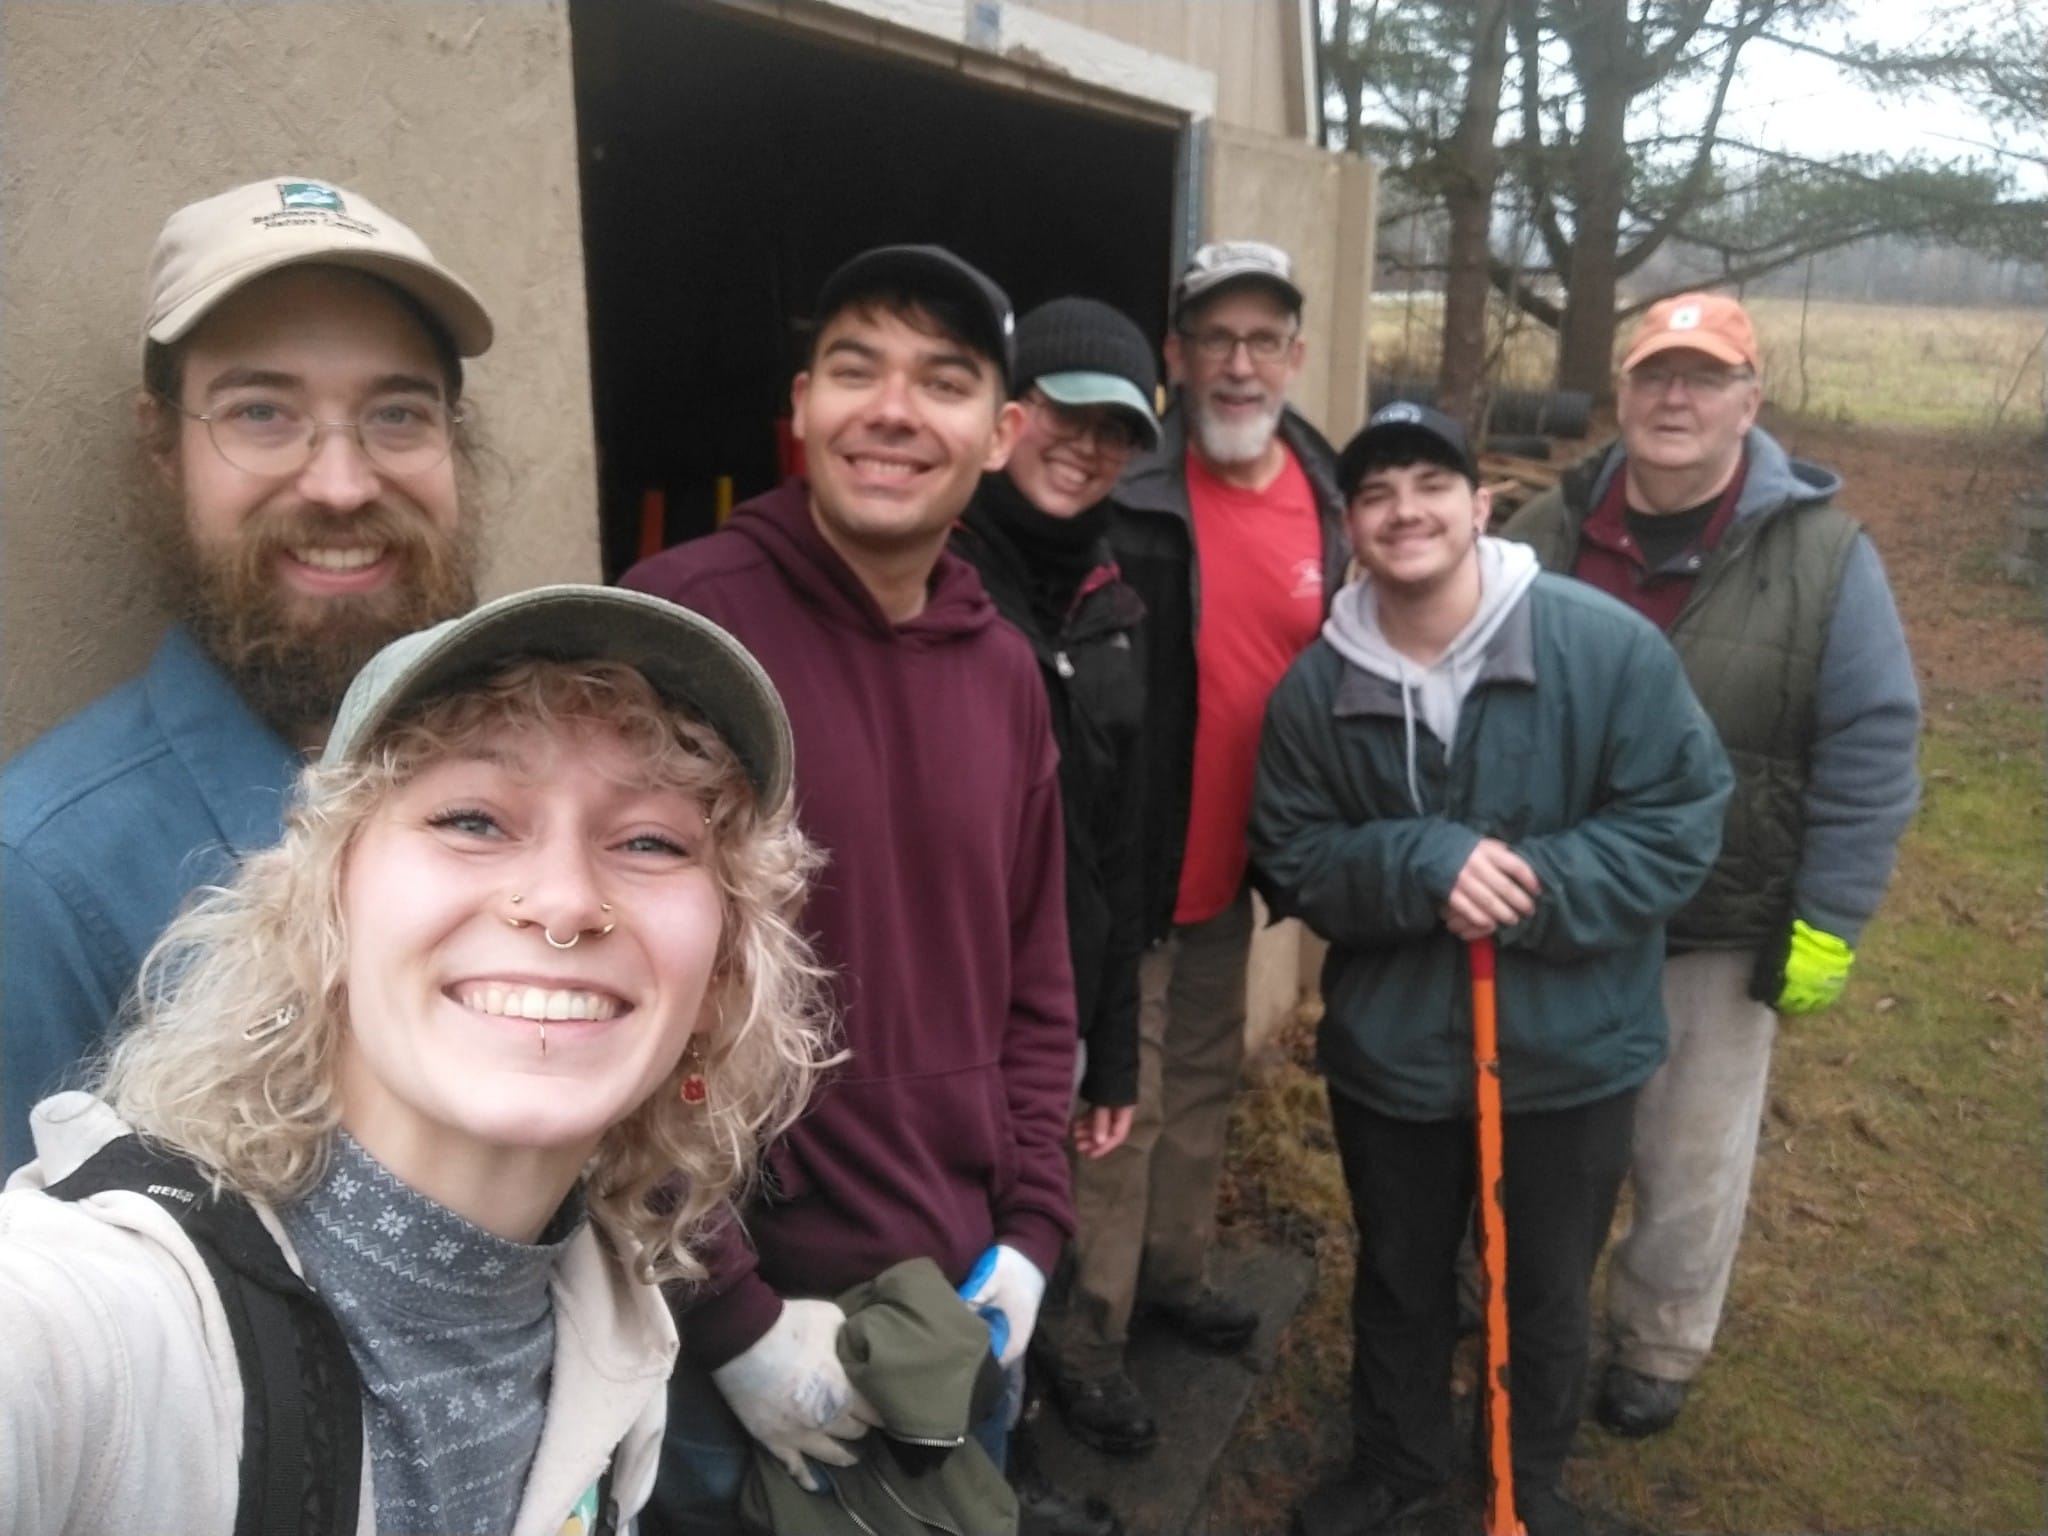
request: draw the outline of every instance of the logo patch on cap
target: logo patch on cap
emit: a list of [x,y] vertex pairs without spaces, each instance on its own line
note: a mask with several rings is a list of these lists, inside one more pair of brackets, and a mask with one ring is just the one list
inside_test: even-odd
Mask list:
[[1702,307],[1694,303],[1676,307],[1671,313],[1667,322],[1668,329],[1674,331],[1687,331],[1698,328],[1703,318]]
[[1421,408],[1413,402],[1397,401],[1384,406],[1371,418],[1370,425],[1376,426],[1390,424],[1413,424],[1423,420]]
[[319,210],[343,215],[346,211],[341,195],[332,188],[320,184],[304,182],[279,183],[277,188],[282,208],[289,210]]

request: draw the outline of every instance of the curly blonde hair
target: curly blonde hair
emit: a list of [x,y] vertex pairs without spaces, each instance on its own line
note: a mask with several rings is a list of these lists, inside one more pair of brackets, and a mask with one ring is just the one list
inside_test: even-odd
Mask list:
[[[644,1280],[697,1279],[705,1272],[689,1247],[717,1208],[752,1182],[761,1147],[797,1117],[831,1051],[826,977],[795,925],[818,855],[795,827],[788,804],[764,816],[737,756],[706,723],[663,702],[639,671],[619,663],[525,660],[392,723],[355,761],[305,770],[281,843],[246,860],[228,885],[206,889],[167,929],[144,961],[128,1028],[105,1065],[104,1096],[131,1125],[194,1156],[225,1186],[276,1204],[303,1194],[320,1178],[341,1117],[336,1070],[349,1007],[344,980],[348,938],[340,900],[344,869],[356,837],[378,805],[432,762],[477,752],[512,730],[584,731],[594,724],[617,732],[650,787],[673,788],[700,800],[710,825],[706,861],[719,891],[723,923],[712,987],[714,1026],[699,1036],[649,1099],[605,1133],[584,1174],[592,1217]],[[695,1054],[708,1089],[703,1103],[683,1103],[677,1090]]]

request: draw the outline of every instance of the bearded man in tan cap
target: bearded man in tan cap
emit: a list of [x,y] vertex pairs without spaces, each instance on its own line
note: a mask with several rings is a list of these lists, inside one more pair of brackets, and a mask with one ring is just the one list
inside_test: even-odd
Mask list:
[[150,476],[162,493],[150,523],[178,619],[145,672],[39,738],[0,770],[0,1093],[0,1163],[10,1170],[29,1157],[27,1108],[67,1078],[113,1022],[144,954],[192,887],[219,879],[237,856],[276,841],[284,799],[306,752],[319,748],[351,676],[391,638],[463,612],[474,603],[475,519],[467,505],[461,362],[488,349],[493,327],[481,303],[414,232],[359,195],[313,178],[277,176],[178,209],[163,227],[150,262],[136,416]]
[[1636,608],[1666,632],[1737,773],[1719,857],[1701,893],[1668,924],[1663,996],[1670,1021],[1670,1056],[1642,1090],[1634,1115],[1632,1220],[1610,1264],[1608,1311],[1614,1351],[1594,1413],[1620,1435],[1654,1435],[1674,1423],[1717,1329],[1744,1218],[1777,1018],[1824,1009],[1842,993],[1862,931],[1882,896],[1917,795],[1918,694],[1902,628],[1878,555],[1858,524],[1834,505],[1842,483],[1831,470],[1795,459],[1755,424],[1764,392],[1756,336],[1741,304],[1720,294],[1684,293],[1651,306],[1627,349],[1616,388],[1621,440],[1586,460],[1508,523],[1505,535],[1532,543],[1546,568],[1572,573]]

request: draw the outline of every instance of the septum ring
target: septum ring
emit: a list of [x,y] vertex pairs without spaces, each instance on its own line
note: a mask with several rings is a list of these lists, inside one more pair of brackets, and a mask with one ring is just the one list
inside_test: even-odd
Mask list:
[[[560,950],[573,949],[586,934],[597,937],[607,936],[616,929],[616,920],[606,922],[603,926],[578,929],[568,939],[557,939],[552,933],[550,926],[542,924],[544,938],[551,947]],[[521,929],[535,925],[534,920],[505,915],[503,920],[510,928]],[[615,910],[609,902],[601,902],[600,910],[608,915]],[[523,896],[515,894],[510,899],[512,905],[519,905],[523,900]]]

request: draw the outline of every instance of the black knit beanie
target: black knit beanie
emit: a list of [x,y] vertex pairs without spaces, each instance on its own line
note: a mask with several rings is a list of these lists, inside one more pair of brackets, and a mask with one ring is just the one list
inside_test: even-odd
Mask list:
[[1024,315],[1017,324],[1014,387],[1018,393],[1043,375],[1068,372],[1101,372],[1130,380],[1147,399],[1156,397],[1158,374],[1153,349],[1135,323],[1108,304],[1082,297],[1063,297],[1041,304]]

